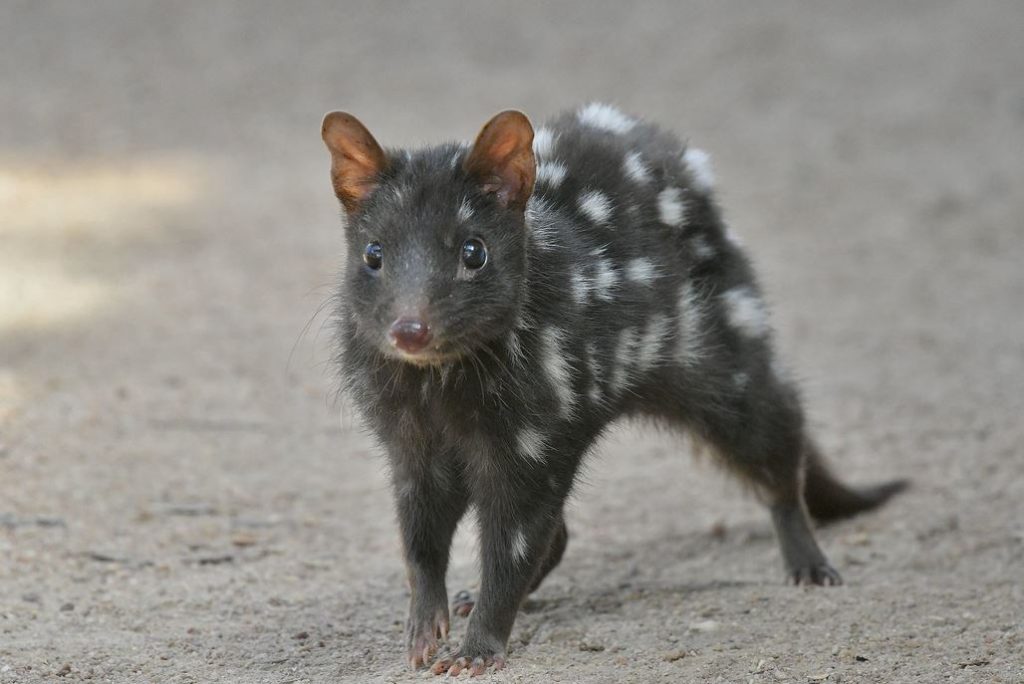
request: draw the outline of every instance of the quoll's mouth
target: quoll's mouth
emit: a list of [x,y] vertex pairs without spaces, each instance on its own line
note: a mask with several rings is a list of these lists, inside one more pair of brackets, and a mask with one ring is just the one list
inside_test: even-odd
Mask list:
[[384,350],[386,355],[396,360],[420,367],[440,366],[458,361],[464,356],[465,352],[457,347],[448,344],[443,340],[435,340],[432,344],[422,349],[412,352],[404,350],[392,342],[386,346]]
[[391,356],[409,364],[422,367],[439,366],[456,360],[460,357],[456,354],[446,354],[437,350],[425,350],[414,353],[405,352],[399,349],[392,349]]
[[389,355],[408,363],[419,366],[440,365],[457,359],[460,355],[445,347],[444,340],[438,338],[429,324],[422,317],[403,316],[394,321],[388,331]]

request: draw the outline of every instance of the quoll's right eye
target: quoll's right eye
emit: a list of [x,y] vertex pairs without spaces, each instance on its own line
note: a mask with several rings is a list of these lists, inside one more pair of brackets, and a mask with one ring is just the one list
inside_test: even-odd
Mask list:
[[370,269],[375,270],[379,270],[382,265],[383,252],[380,243],[376,242],[371,242],[365,247],[363,255],[363,260]]

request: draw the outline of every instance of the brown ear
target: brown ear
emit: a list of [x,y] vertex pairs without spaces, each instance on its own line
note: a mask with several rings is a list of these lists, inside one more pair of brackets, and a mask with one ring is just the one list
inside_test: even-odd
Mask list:
[[338,198],[349,212],[355,211],[363,200],[376,188],[379,174],[384,170],[387,162],[385,153],[367,129],[353,116],[344,112],[337,111],[326,114],[322,126],[322,137],[332,156],[331,176],[333,187]]
[[464,169],[477,179],[483,191],[496,193],[499,202],[506,207],[524,209],[533,189],[536,172],[536,167],[532,149],[533,129],[527,117],[519,111],[509,110],[497,114],[482,128],[464,164]]

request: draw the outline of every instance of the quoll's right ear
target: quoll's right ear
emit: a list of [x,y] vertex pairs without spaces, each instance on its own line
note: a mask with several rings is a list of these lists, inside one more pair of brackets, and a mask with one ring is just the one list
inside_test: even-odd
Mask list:
[[332,157],[331,174],[332,183],[336,195],[349,213],[353,213],[378,185],[380,175],[386,167],[387,159],[383,150],[363,124],[351,114],[337,111],[326,114],[322,126],[322,137]]

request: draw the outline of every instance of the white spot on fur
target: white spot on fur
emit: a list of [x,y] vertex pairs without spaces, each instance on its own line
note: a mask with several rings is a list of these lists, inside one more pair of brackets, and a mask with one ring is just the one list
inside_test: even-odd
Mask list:
[[726,225],[724,232],[724,238],[737,248],[743,248],[744,243],[741,237],[730,227]]
[[581,124],[619,134],[628,132],[636,125],[635,121],[614,107],[601,103],[591,103],[581,108],[578,113],[578,119]]
[[732,377],[733,383],[737,389],[742,390],[746,388],[749,383],[750,378],[748,374],[744,372],[735,372]]
[[526,537],[522,528],[518,528],[513,536],[511,547],[513,557],[517,563],[521,563],[525,561],[528,553],[528,546]]
[[537,170],[536,181],[539,183],[544,183],[548,185],[552,188],[557,188],[562,182],[566,176],[568,171],[565,165],[556,161],[547,161],[539,164]]
[[671,321],[667,316],[657,315],[652,317],[643,335],[640,339],[636,360],[637,370],[642,373],[650,369],[661,361],[664,342],[670,331]]
[[550,129],[543,127],[535,132],[533,143],[533,150],[536,157],[541,158],[546,158],[551,156],[553,152],[554,142],[554,134]]
[[762,301],[750,287],[741,286],[732,289],[723,294],[722,298],[726,305],[726,311],[730,324],[742,333],[750,337],[762,337],[768,330],[768,322],[767,315]]
[[613,204],[610,198],[604,193],[598,190],[590,190],[583,193],[579,196],[578,203],[580,211],[596,224],[605,224],[611,216]]
[[691,243],[694,253],[698,260],[705,261],[714,258],[716,254],[715,250],[702,235],[698,235],[692,238]]
[[630,378],[630,374],[636,348],[639,340],[637,330],[632,327],[627,327],[620,332],[615,351],[615,365],[612,371],[610,386],[613,393],[617,396],[625,389]]
[[594,287],[593,281],[577,267],[573,271],[571,278],[571,287],[574,299],[577,305],[584,306],[588,303],[590,295]]
[[657,268],[651,260],[646,258],[635,258],[628,263],[625,270],[627,279],[639,284],[649,287],[658,276]]
[[680,289],[677,302],[677,343],[675,353],[676,360],[681,366],[688,367],[696,366],[700,361],[705,353],[702,347],[702,328],[704,312],[703,300],[691,282],[686,282]]
[[457,213],[457,218],[459,222],[464,223],[472,219],[474,212],[472,207],[467,199],[463,199],[462,203],[461,203]]
[[713,188],[715,181],[714,173],[710,163],[710,155],[703,150],[696,148],[688,148],[683,156],[683,161],[690,172],[693,180],[693,187],[703,192],[708,192]]
[[624,160],[624,171],[627,177],[639,184],[647,184],[651,179],[651,173],[639,152],[634,151],[627,154]]
[[544,453],[546,445],[546,440],[540,432],[531,427],[523,428],[518,434],[517,439],[518,450],[520,454],[527,458],[537,462],[544,462],[545,458]]
[[572,387],[572,381],[570,364],[563,351],[562,344],[564,337],[563,331],[553,327],[542,330],[540,338],[542,358],[542,365],[559,401],[560,415],[564,418],[570,418],[574,411],[576,400]]
[[546,202],[534,195],[528,200],[525,216],[526,225],[535,245],[542,250],[548,251],[554,249],[557,245],[557,234],[558,223],[554,212]]
[[588,395],[591,401],[595,404],[601,404],[604,400],[600,387],[600,383],[602,375],[602,370],[597,356],[598,352],[597,347],[595,342],[591,341],[586,344],[587,365],[591,378],[591,386]]
[[594,266],[594,290],[597,297],[602,300],[609,301],[613,298],[613,290],[617,287],[620,277],[618,273],[613,269],[608,261],[604,259],[599,259]]
[[685,218],[685,204],[682,195],[682,191],[676,187],[667,187],[658,194],[658,203],[659,217],[662,223],[672,226],[680,226],[683,222]]

